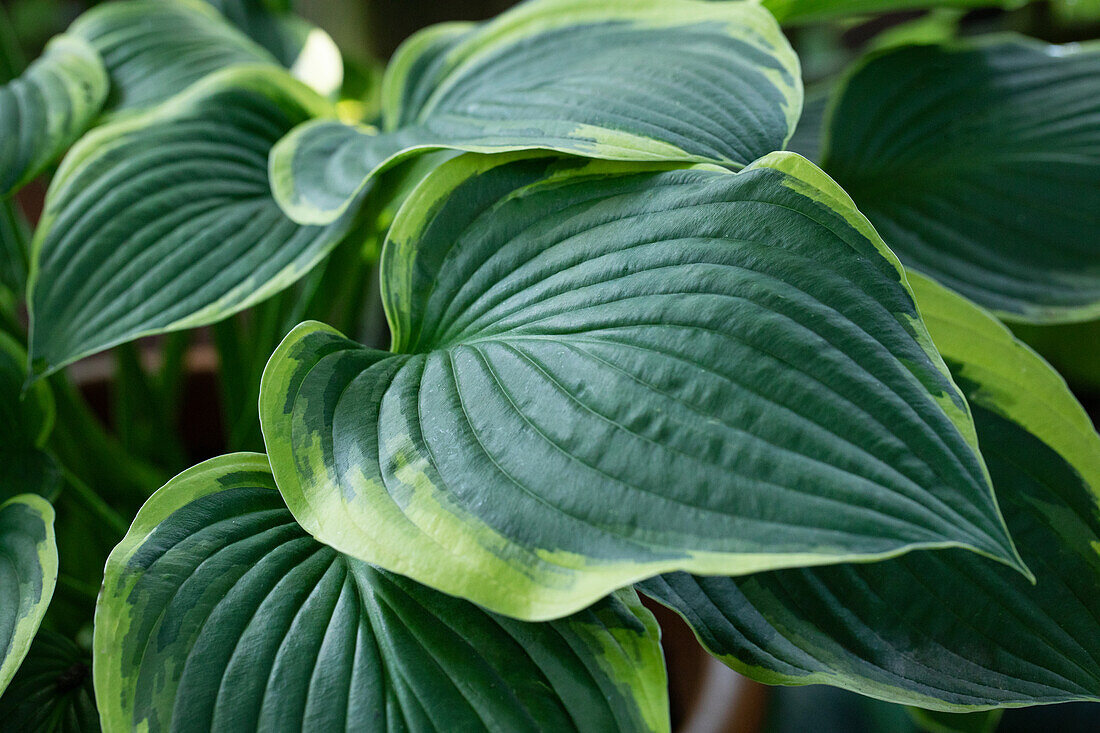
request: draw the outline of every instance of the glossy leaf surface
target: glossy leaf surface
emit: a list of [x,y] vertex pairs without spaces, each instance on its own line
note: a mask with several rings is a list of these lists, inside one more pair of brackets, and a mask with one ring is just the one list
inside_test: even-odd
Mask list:
[[22,494],[0,504],[0,694],[6,688],[29,650],[52,596],[57,577],[58,561],[53,529],[54,511],[48,501],[36,495]]
[[103,62],[93,48],[77,37],[63,35],[51,40],[41,56],[19,76],[0,87],[0,196],[8,194],[39,174],[84,132],[98,114],[107,96],[108,82]]
[[631,581],[675,568],[728,573],[890,556],[920,546],[967,546],[1001,559],[1014,556],[971,441],[970,417],[924,331],[896,261],[835,184],[799,156],[782,152],[738,173],[558,159],[466,155],[435,169],[399,211],[381,257],[382,288],[396,354],[367,349],[316,323],[304,323],[289,335],[267,365],[261,390],[261,420],[276,479],[294,515],[315,536],[340,550],[510,615],[536,619],[564,615]]
[[753,3],[659,0],[595,3],[585,0],[537,0],[520,5],[484,25],[450,24],[430,28],[409,40],[390,63],[383,87],[384,134],[325,120],[301,127],[279,145],[273,158],[273,180],[280,205],[297,221],[314,224],[330,221],[349,205],[377,171],[395,158],[422,149],[447,147],[484,152],[539,148],[605,159],[703,161],[740,167],[784,145],[798,119],[802,91],[797,58],[769,13]]
[[272,144],[297,123],[328,110],[325,101],[276,67],[249,67],[221,71],[153,110],[100,128],[85,137],[67,158],[52,183],[35,239],[30,303],[32,315],[30,357],[37,373],[48,372],[85,355],[137,337],[212,323],[263,299],[293,283],[329,252],[351,228],[346,219],[325,227],[301,227],[285,217],[272,199],[267,174],[267,157]]
[[102,56],[109,74],[111,90],[107,108],[113,111],[148,108],[181,92],[197,81],[215,72],[234,65],[277,64],[276,59],[262,47],[252,41],[213,9],[200,0],[129,0],[125,2],[103,3],[80,16],[71,26],[70,32],[89,42]]
[[986,312],[929,280],[910,273],[919,305],[934,339],[972,405],[980,443],[1013,538],[1038,581],[1033,586],[1020,575],[960,551],[917,552],[881,563],[760,574],[744,578],[698,578],[678,573],[643,583],[645,592],[680,610],[710,650],[739,670],[769,683],[796,684],[827,683],[889,700],[945,710],[1100,699],[1100,437],[1059,376]]
[[983,305],[1013,319],[1045,322],[1085,320],[1100,316],[1100,246],[1096,237],[1100,204],[1100,46],[1093,44],[1054,46],[1011,36],[979,43],[906,47],[878,55],[858,69],[842,88],[829,120],[822,166],[847,190],[901,260]]
[[631,591],[621,592],[570,618],[542,625],[509,620],[347,557],[311,538],[294,520],[277,493],[264,455],[237,454],[210,460],[177,476],[147,502],[123,542],[111,553],[96,615],[94,685],[106,730],[174,730],[369,731],[492,730],[522,731],[668,730],[668,707],[656,622]]

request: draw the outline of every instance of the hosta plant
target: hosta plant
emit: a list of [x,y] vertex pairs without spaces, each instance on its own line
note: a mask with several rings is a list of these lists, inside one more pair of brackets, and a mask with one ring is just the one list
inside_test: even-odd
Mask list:
[[[709,654],[765,684],[823,683],[928,711],[919,719],[951,728],[953,713],[1100,699],[1100,436],[1061,376],[1004,324],[1084,324],[1100,314],[1100,46],[1056,45],[1009,34],[877,46],[806,106],[800,61],[779,24],[932,4],[886,0],[529,0],[487,22],[433,25],[405,41],[375,89],[327,36],[277,1],[115,0],[89,9],[25,68],[8,48],[0,97],[0,410],[0,719],[25,730],[495,730],[666,731],[671,723],[659,628],[640,596],[679,612]],[[66,368],[112,348],[112,434],[106,433]],[[224,454],[189,467],[176,422],[218,399]],[[219,392],[179,398],[197,342],[218,356]],[[28,221],[30,182],[49,181],[41,212]]]

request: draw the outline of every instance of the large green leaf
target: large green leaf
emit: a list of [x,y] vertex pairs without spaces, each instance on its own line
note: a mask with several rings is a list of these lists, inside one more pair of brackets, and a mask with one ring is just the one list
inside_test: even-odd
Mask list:
[[909,273],[918,302],[933,337],[971,403],[981,445],[1008,525],[1023,557],[1038,577],[1036,586],[1012,572],[959,551],[917,552],[883,563],[759,574],[745,578],[698,578],[679,573],[645,582],[642,589],[683,613],[707,647],[737,669],[766,682],[788,684],[827,683],[893,701],[946,710],[1100,699],[1100,437],[1057,373],[983,310],[923,277]]
[[62,153],[90,124],[102,107],[107,94],[108,82],[102,61],[94,49],[77,37],[65,35],[52,39],[41,57],[29,66],[25,72],[0,88],[0,196],[6,195],[40,173]]
[[53,528],[54,512],[49,502],[37,495],[24,494],[0,503],[0,694],[7,687],[27,653],[52,596],[57,577],[58,562]]
[[102,4],[85,13],[72,24],[69,32],[87,40],[102,56],[109,74],[111,87],[108,108],[114,111],[150,107],[179,93],[195,82],[221,69],[240,64],[277,64],[275,57],[235,28],[213,9],[199,0],[129,0]]
[[91,658],[70,640],[58,634],[43,630],[37,635],[24,662],[0,700],[0,717],[6,729],[23,733],[100,733],[99,717],[95,705],[92,685]]
[[6,333],[0,332],[0,426],[4,427],[0,442],[0,503],[18,494],[31,493],[52,497],[60,482],[60,472],[57,461],[43,449],[55,421],[55,405],[49,385],[44,382],[37,383],[23,394],[27,356],[23,348]]
[[702,161],[740,167],[784,145],[798,120],[802,92],[798,61],[773,18],[755,3],[690,0],[634,0],[630,2],[592,2],[588,0],[536,0],[523,4],[483,25],[451,24],[429,29],[407,42],[391,62],[383,85],[384,134],[322,120],[296,130],[276,148],[271,165],[277,200],[297,222],[326,223],[348,207],[374,174],[394,159],[421,149],[448,147],[484,152],[539,148],[608,159]]
[[822,166],[848,191],[902,261],[1008,318],[1039,321],[1086,320],[1100,315],[1100,246],[1096,243],[1100,197],[1100,44],[1053,46],[1009,36],[985,42],[907,47],[875,56],[852,74],[833,103]]
[[781,23],[791,25],[817,21],[844,16],[866,15],[880,13],[893,13],[910,10],[923,10],[929,8],[970,8],[990,6],[1014,7],[1026,4],[1027,0],[762,0],[762,5],[772,12]]
[[343,61],[339,50],[330,36],[322,30],[292,13],[287,2],[266,2],[262,0],[206,0],[210,5],[218,9],[222,15],[268,51],[295,76],[323,94],[331,94],[339,89],[343,81]]
[[97,700],[106,730],[273,731],[396,730],[609,731],[668,730],[668,706],[657,625],[632,591],[623,591],[572,617],[553,623],[529,624],[493,615],[475,606],[345,556],[309,537],[284,507],[263,454],[236,454],[210,460],[179,475],[151,498],[109,560],[96,615],[94,675]]
[[34,242],[31,282],[31,359],[36,373],[48,372],[85,355],[140,336],[212,323],[265,298],[293,283],[328,253],[352,227],[348,217],[326,227],[299,226],[287,219],[271,197],[267,174],[267,156],[272,144],[294,125],[329,108],[322,99],[276,67],[231,68],[210,76],[154,110],[99,128],[81,140],[65,160],[52,183]]
[[510,615],[533,620],[564,615],[627,583],[670,569],[736,573],[895,555],[915,547],[965,546],[1002,559],[1014,557],[973,444],[970,417],[928,338],[895,260],[836,185],[800,156],[782,152],[741,172],[538,157],[464,155],[441,166],[408,198],[392,226],[381,260],[382,288],[395,354],[365,348],[314,322],[297,327],[271,358],[261,385],[261,422],[278,485],[299,522],[318,538],[347,553]]

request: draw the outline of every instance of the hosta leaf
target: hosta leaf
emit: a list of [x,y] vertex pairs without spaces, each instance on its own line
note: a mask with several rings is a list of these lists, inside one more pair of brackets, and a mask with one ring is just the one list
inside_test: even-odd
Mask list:
[[99,719],[94,700],[90,656],[64,636],[43,630],[36,637],[25,660],[0,701],[0,717],[7,729],[29,733],[98,733],[100,729]]
[[642,589],[682,612],[707,647],[737,669],[769,683],[836,685],[884,699],[946,710],[1100,699],[1100,437],[1057,373],[981,309],[923,277],[909,273],[918,302],[933,337],[972,405],[980,443],[1008,524],[1022,556],[1038,577],[1035,586],[1018,574],[960,551],[917,552],[881,563],[760,574],[744,578],[696,578],[680,573],[645,582]]
[[268,51],[295,76],[322,94],[331,94],[338,90],[343,80],[343,61],[339,50],[330,36],[322,30],[290,12],[287,3],[273,3],[262,0],[206,0],[209,4],[218,9],[222,15]]
[[1100,95],[1096,94],[1100,68],[1100,45],[1053,46],[1010,36],[992,42],[906,47],[873,57],[846,82],[833,106],[822,165],[848,191],[902,261],[1008,318],[1039,321],[1085,320],[1100,315],[1100,249],[1097,245],[1097,213],[1100,209]]
[[70,145],[90,124],[99,112],[107,95],[108,83],[103,63],[94,49],[77,37],[62,35],[50,41],[41,57],[29,66],[25,72],[0,88],[0,196],[6,195],[40,173]]
[[529,624],[493,615],[473,605],[347,557],[311,538],[294,520],[278,495],[264,455],[237,454],[210,460],[177,476],[147,502],[123,541],[110,556],[95,618],[95,689],[105,728],[109,730],[279,731],[576,730],[668,730],[668,713],[664,668],[655,621],[631,591],[621,592],[570,618],[547,624]]
[[595,3],[585,0],[533,0],[483,25],[452,24],[430,29],[409,41],[390,65],[382,90],[387,133],[383,134],[322,120],[298,129],[277,147],[272,160],[273,182],[279,202],[297,222],[325,223],[343,211],[379,169],[393,158],[423,148],[449,147],[485,152],[538,148],[608,159],[701,161],[741,166],[784,145],[798,119],[802,90],[797,59],[770,14],[754,3],[659,0]]
[[392,226],[381,261],[382,288],[396,353],[371,351],[314,322],[298,326],[271,357],[261,387],[261,422],[277,482],[295,516],[313,535],[338,549],[504,613],[534,620],[564,615],[633,580],[674,568],[733,573],[888,556],[920,546],[966,546],[1003,559],[1013,557],[980,461],[971,446],[969,415],[924,331],[895,260],[836,185],[798,155],[769,156],[741,174],[570,159],[467,155],[440,166],[407,200]]
[[72,24],[69,32],[87,40],[103,58],[110,76],[111,91],[107,106],[112,110],[147,108],[167,99],[212,73],[230,66],[245,64],[277,64],[275,57],[246,36],[200,0],[130,0],[102,4],[85,13]]
[[762,0],[762,4],[783,24],[799,24],[844,16],[865,15],[880,13],[892,13],[909,10],[922,10],[930,8],[970,8],[991,6],[1006,7],[1016,7],[1026,4],[1027,0]]
[[100,128],[84,138],[66,159],[52,183],[35,239],[31,292],[31,359],[37,373],[51,371],[82,356],[140,336],[215,322],[288,286],[315,265],[351,228],[346,218],[326,227],[298,226],[285,217],[271,197],[267,174],[267,156],[272,144],[293,125],[328,108],[322,99],[275,67],[246,67],[221,71],[153,110]]
[[60,472],[56,460],[42,448],[52,429],[55,417],[55,407],[51,390],[46,382],[35,383],[24,395],[23,390],[27,357],[22,347],[5,333],[0,332],[0,425],[3,429],[3,438],[0,442],[0,503],[18,494],[33,493],[51,498],[60,483]]
[[23,494],[0,503],[0,694],[6,688],[28,651],[52,596],[57,577],[57,553],[53,530],[54,512],[49,502],[37,495]]
[[0,288],[6,288],[19,298],[23,298],[28,265],[30,232],[28,224],[15,202],[9,199],[1,199],[0,204]]

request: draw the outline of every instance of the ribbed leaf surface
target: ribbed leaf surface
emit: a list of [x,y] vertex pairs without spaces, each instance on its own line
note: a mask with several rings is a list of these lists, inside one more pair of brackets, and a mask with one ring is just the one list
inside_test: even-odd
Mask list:
[[760,574],[744,578],[698,578],[679,573],[644,582],[643,590],[681,612],[711,651],[742,672],[767,682],[789,684],[827,683],[885,699],[945,710],[1100,699],[1100,437],[1059,376],[987,313],[929,280],[910,273],[919,304],[934,339],[970,401],[999,502],[1021,554],[1038,579],[1034,586],[1017,574],[960,551],[917,552],[881,563]]
[[70,27],[70,33],[83,38],[95,48],[103,58],[110,77],[111,91],[108,106],[111,111],[150,107],[179,93],[195,82],[221,69],[240,64],[277,64],[276,59],[200,0],[129,0],[102,4],[81,15]]
[[214,459],[182,473],[151,498],[109,560],[95,619],[95,689],[106,730],[271,731],[604,731],[668,730],[668,713],[664,669],[655,622],[631,591],[621,592],[572,617],[554,623],[529,624],[507,619],[342,555],[307,535],[284,507],[263,455],[239,454]]
[[0,699],[0,717],[6,729],[23,733],[97,733],[101,730],[93,692],[90,655],[83,651],[67,638],[52,632],[41,630],[35,638],[28,654],[16,675]]
[[970,417],[930,343],[893,257],[836,186],[804,159],[783,152],[737,174],[712,169],[674,170],[572,159],[463,156],[435,170],[400,209],[382,255],[382,289],[394,339],[393,354],[367,349],[316,323],[303,324],[288,336],[267,365],[261,390],[261,420],[275,475],[292,512],[312,534],[343,551],[507,614],[536,619],[566,614],[631,581],[674,568],[708,572],[741,572],[887,556],[920,546],[966,546],[1003,559],[1013,556],[980,462],[969,442]]
[[51,371],[79,357],[143,335],[192,327],[217,321],[288,286],[315,265],[351,228],[346,219],[325,227],[301,227],[285,217],[270,195],[266,160],[272,144],[296,124],[327,109],[324,101],[278,68],[252,67],[221,71],[152,111],[107,125],[86,136],[66,159],[51,186],[35,240],[31,298],[31,358],[37,373]]
[[57,578],[58,562],[53,526],[54,512],[48,501],[36,495],[22,494],[0,504],[0,694],[5,690],[27,653],[51,599]]
[[1100,45],[1052,46],[1010,37],[979,43],[906,47],[879,55],[864,65],[847,81],[833,107],[821,165],[848,191],[902,261],[1008,318],[1036,321],[1086,320],[1100,315],[1100,245],[1096,234],[1100,223]]
[[633,2],[595,3],[588,0],[537,0],[523,4],[481,27],[456,24],[430,29],[408,41],[389,66],[383,88],[384,135],[332,122],[315,122],[296,131],[278,147],[272,163],[278,201],[296,221],[321,224],[334,218],[393,156],[420,148],[448,147],[485,152],[540,148],[606,159],[700,161],[742,166],[771,151],[781,149],[798,119],[802,93],[798,62],[771,15],[755,4],[685,0],[637,0]]
[[30,65],[24,73],[0,87],[0,196],[6,195],[39,174],[63,152],[90,124],[99,113],[108,93],[108,79],[103,63],[94,49],[77,37],[63,35],[51,40],[40,58]]

